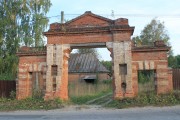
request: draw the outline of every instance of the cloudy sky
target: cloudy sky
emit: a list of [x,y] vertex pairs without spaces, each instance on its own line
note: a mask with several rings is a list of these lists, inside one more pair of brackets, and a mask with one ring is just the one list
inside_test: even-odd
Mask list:
[[[162,22],[164,22],[166,29],[167,30],[170,37],[170,43],[171,43],[174,54],[175,55],[180,54],[180,29],[179,31],[180,25],[180,0],[51,0],[52,4],[52,6],[47,16],[50,17],[50,23],[56,22],[60,22],[60,15],[59,17],[61,11],[64,11],[66,20],[70,20],[82,14],[86,11],[90,11],[96,14],[113,19],[124,17],[122,18],[128,18],[130,26],[135,26],[134,36],[135,36],[139,35],[142,29],[154,18],[156,18]],[[109,55],[106,54],[106,50],[102,49],[99,51],[103,59],[108,60],[110,59]],[[114,12],[114,16],[112,16],[112,11]]]

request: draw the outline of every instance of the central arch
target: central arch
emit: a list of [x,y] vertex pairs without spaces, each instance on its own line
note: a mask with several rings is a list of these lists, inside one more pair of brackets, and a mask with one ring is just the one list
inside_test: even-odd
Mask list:
[[[134,96],[132,85],[132,64],[131,41],[131,36],[133,33],[134,27],[129,27],[128,20],[124,18],[120,18],[115,20],[111,20],[94,14],[88,11],[82,15],[72,20],[62,24],[58,23],[54,23],[50,25],[50,29],[43,34],[47,37],[47,53],[46,60],[47,64],[46,79],[46,86],[45,99],[50,99],[58,97],[62,99],[68,99],[68,61],[69,55],[71,50],[75,48],[90,47],[106,47],[111,53],[112,60],[113,64],[113,94],[114,98],[130,97]],[[52,75],[52,67],[57,65],[57,74],[54,78]],[[53,89],[53,83],[52,79],[56,80],[56,86],[54,91]]]
[[[23,99],[32,96],[33,92],[34,86],[40,89],[45,97],[46,100],[51,99],[58,98],[66,100],[68,99],[68,61],[70,52],[73,48],[86,47],[106,47],[111,53],[112,60],[113,64],[113,93],[114,98],[133,97],[138,94],[138,71],[147,70],[152,70],[156,71],[154,76],[156,81],[156,94],[165,93],[172,91],[172,71],[168,67],[168,61],[167,52],[171,49],[161,41],[156,41],[150,46],[139,46],[135,44],[131,41],[131,35],[133,34],[134,28],[129,26],[127,19],[123,18],[112,20],[99,16],[87,11],[82,15],[65,23],[54,23],[50,25],[50,29],[43,34],[47,37],[47,46],[40,49],[35,48],[31,47],[21,47],[17,53],[19,57],[18,73],[17,88],[16,92],[17,96],[17,99]],[[34,84],[33,80],[35,80],[37,84]],[[36,77],[32,76],[36,75]]]

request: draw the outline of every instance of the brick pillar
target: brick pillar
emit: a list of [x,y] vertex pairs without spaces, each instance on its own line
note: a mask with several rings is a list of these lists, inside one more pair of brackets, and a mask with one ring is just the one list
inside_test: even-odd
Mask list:
[[54,64],[54,59],[53,55],[54,51],[54,46],[51,44],[47,44],[47,50],[46,61],[47,65],[46,72],[46,86],[45,99],[52,99],[53,97],[53,93],[54,95],[53,90],[53,82],[51,73],[52,73],[51,69],[53,64]]
[[[69,99],[68,98],[68,63],[69,55],[71,51],[70,46],[68,45],[57,45],[56,59],[56,63],[58,67],[58,71],[56,79],[56,90],[55,97],[58,98],[65,100]],[[59,52],[60,51],[62,52]]]
[[[46,80],[46,89],[45,100],[56,98],[61,98],[59,99],[67,100],[68,98],[68,61],[70,50],[70,46],[68,45],[56,45],[48,44],[47,47],[47,63]],[[54,91],[53,87],[53,79],[54,79],[52,75],[52,69],[51,71],[52,66],[57,66],[57,76],[55,76],[55,80],[56,86]]]
[[[113,74],[114,91],[114,98],[132,97],[134,96],[132,88],[132,60],[131,45],[131,41],[125,41],[119,42],[120,41],[116,42],[110,42],[106,43],[108,49],[113,49],[112,59],[113,63]],[[127,65],[127,74],[123,77],[125,77],[125,81],[122,81],[122,75],[120,73],[120,65],[124,65],[123,64]],[[121,83],[125,83],[126,85],[126,89],[124,90],[122,86],[123,84]]]
[[173,75],[173,72],[171,68],[169,69],[168,70],[168,77],[169,85],[168,83],[169,87],[169,90],[172,91],[173,89],[173,77],[172,79]]
[[29,95],[29,83],[30,85],[29,77],[27,69],[28,67],[27,65],[22,63],[20,58],[19,63],[19,68],[18,75],[18,79],[16,87],[17,88],[16,91],[16,98],[19,99],[24,99],[28,97]]
[[171,85],[172,87],[171,78],[169,81],[168,68],[168,64],[167,60],[164,61],[159,61],[157,64],[156,72],[157,82],[157,94],[167,93],[171,91],[172,89]]
[[133,91],[135,96],[139,95],[138,94],[138,72],[139,66],[137,62],[132,62],[132,77]]

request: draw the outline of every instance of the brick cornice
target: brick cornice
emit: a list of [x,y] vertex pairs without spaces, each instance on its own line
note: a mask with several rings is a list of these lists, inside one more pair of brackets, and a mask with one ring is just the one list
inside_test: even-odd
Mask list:
[[158,51],[156,52],[163,51],[168,51],[172,48],[167,46],[163,47],[155,47],[147,46],[145,47],[132,47],[132,52],[154,52]]
[[46,51],[41,52],[43,51],[39,52],[17,52],[16,55],[20,57],[21,56],[45,56],[46,55]]
[[110,33],[115,32],[121,33],[119,32],[125,33],[127,32],[133,34],[134,30],[134,27],[130,27],[126,25],[125,26],[119,25],[115,25],[113,26],[97,27],[90,27],[74,28],[63,28],[55,29],[51,29],[47,32],[42,33],[46,36],[53,35],[63,35],[76,34],[80,34],[84,33],[82,34],[89,33],[102,33],[106,32]]

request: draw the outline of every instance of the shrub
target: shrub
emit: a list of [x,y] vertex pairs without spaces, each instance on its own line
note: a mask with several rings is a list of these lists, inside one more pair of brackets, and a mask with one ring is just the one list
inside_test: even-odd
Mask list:
[[141,94],[134,98],[126,98],[118,100],[114,100],[110,103],[106,105],[106,107],[110,107],[121,108],[137,106],[150,106],[148,105],[155,106],[162,106],[173,105],[180,104],[180,94],[176,92],[174,92],[166,94],[156,95],[152,92],[150,93],[145,93]]
[[10,99],[2,98],[0,100],[0,111],[5,111],[20,110],[36,110],[45,109],[45,110],[58,108],[62,108],[64,105],[63,101],[57,98],[53,100],[44,101],[44,99],[42,98],[28,98],[23,100],[19,100],[13,99],[15,100]]

